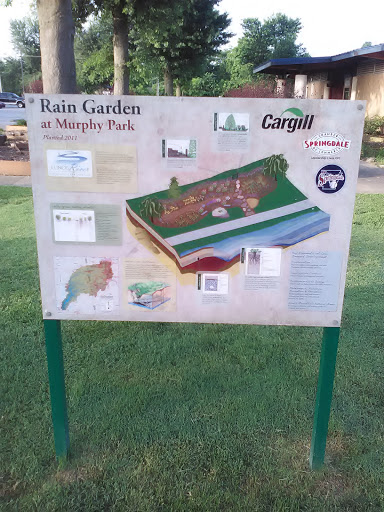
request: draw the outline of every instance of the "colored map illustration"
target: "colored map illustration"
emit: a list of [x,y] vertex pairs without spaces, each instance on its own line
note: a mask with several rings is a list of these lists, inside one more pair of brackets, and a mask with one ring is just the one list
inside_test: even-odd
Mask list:
[[55,257],[55,277],[57,306],[58,310],[63,311],[80,314],[91,314],[103,312],[112,312],[117,310],[119,305],[118,280],[118,262],[117,258],[110,258],[106,259],[93,257]]
[[321,210],[296,187],[289,180],[286,175],[289,165],[283,155],[271,155],[270,157],[254,162],[240,168],[223,172],[205,180],[182,186],[178,185],[177,178],[173,177],[170,181],[169,189],[127,201],[127,216],[137,226],[143,227],[150,235],[154,244],[175,258],[182,271],[211,270],[222,270],[238,260],[242,247],[286,247],[329,230],[330,216]]

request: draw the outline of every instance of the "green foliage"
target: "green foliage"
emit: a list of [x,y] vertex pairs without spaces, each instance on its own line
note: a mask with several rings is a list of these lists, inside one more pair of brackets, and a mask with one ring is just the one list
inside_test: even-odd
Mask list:
[[24,119],[19,119],[15,121],[12,124],[12,126],[27,126],[27,121]]
[[293,57],[302,56],[306,53],[302,45],[295,42],[302,27],[300,20],[287,17],[286,15],[279,13],[272,16],[262,23],[256,18],[250,18],[243,20],[243,25],[244,36],[239,40],[238,49],[240,60],[243,64],[250,64],[254,66],[273,58]]
[[163,70],[168,72],[173,78],[177,79],[183,83],[200,74],[209,61],[217,52],[219,47],[227,42],[230,35],[226,30],[230,23],[226,14],[219,14],[215,7],[219,0],[181,0],[174,5],[150,9],[149,13],[145,13],[145,22],[137,44],[139,51],[146,53],[148,59],[160,64]]
[[101,16],[95,16],[87,28],[76,32],[74,48],[75,53],[77,80],[80,90],[87,93],[93,93],[103,88],[112,84],[114,71],[113,56],[113,43],[112,45],[113,32],[112,19],[110,15],[105,14]]
[[17,94],[22,94],[22,90],[21,67],[20,60],[14,58],[8,57],[3,60],[0,60],[0,74],[2,83],[2,87],[3,91],[9,92],[13,92]]
[[163,282],[153,281],[150,281],[146,282],[139,282],[129,286],[127,290],[134,291],[139,298],[143,295],[148,293],[152,294],[154,292],[167,286],[167,284]]
[[384,148],[380,148],[377,153],[375,159],[377,164],[378,163],[380,165],[384,165]]
[[231,115],[227,116],[224,127],[225,130],[229,130],[232,131],[236,129],[236,122],[234,117],[233,114],[229,114]]
[[[113,21],[111,13],[107,11],[94,17],[86,29],[77,30],[75,38],[75,51],[77,79],[80,88],[83,92],[90,93],[104,89],[113,85],[114,75],[113,44]],[[133,23],[130,36],[131,40],[130,48],[131,54],[128,64],[130,72],[130,89],[137,94],[156,94],[156,79],[159,75],[159,66],[149,61],[146,55],[139,50],[135,51],[135,44],[132,40],[138,37],[136,23]]]
[[248,62],[244,64],[242,57],[241,46],[239,45],[228,52],[227,51],[224,65],[228,75],[228,77],[224,86],[224,90],[236,88],[245,84],[253,81],[257,79],[253,74],[253,64]]
[[197,144],[195,139],[191,139],[189,144],[188,155],[189,158],[196,158]]
[[361,158],[364,159],[369,159],[367,158],[373,159],[375,163],[379,165],[383,165],[384,163],[384,148],[382,147],[378,147],[375,143],[375,145],[364,142],[362,143],[361,154]]
[[369,135],[373,135],[384,134],[384,116],[373,116],[375,117],[368,118],[368,116],[365,120],[364,127],[364,133],[368,134]]
[[149,197],[144,199],[140,205],[140,215],[144,216],[148,218],[153,222],[154,218],[159,218],[164,210],[163,206],[160,202],[156,197]]
[[168,197],[171,198],[176,198],[180,197],[181,193],[181,189],[180,189],[178,181],[176,177],[172,177],[170,181],[170,183],[168,193]]
[[289,166],[286,160],[282,154],[278,155],[273,155],[269,157],[265,160],[263,172],[266,175],[272,175],[277,180],[278,175],[285,177]]
[[193,77],[190,82],[183,82],[183,94],[189,96],[204,96],[213,97],[222,95],[226,87],[226,82],[230,79],[230,74],[227,70],[226,65],[227,55],[228,51],[221,51],[206,63],[200,76]]
[[10,23],[10,27],[11,39],[14,50],[19,54],[23,64],[24,82],[25,85],[41,78],[41,66],[40,47],[39,26],[36,11],[32,11],[32,15],[21,19],[22,20],[12,20]]

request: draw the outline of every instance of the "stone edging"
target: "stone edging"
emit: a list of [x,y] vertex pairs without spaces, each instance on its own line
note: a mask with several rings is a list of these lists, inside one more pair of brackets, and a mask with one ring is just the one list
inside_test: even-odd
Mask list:
[[31,167],[29,161],[16,161],[0,160],[0,175],[17,176],[31,176]]

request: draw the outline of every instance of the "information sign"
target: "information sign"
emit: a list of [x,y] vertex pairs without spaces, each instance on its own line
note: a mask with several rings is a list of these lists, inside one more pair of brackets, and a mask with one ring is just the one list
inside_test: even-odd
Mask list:
[[328,100],[202,98],[180,98],[124,96],[48,95],[26,95],[26,99],[43,313],[45,319],[117,320],[299,325],[333,327],[340,325],[364,116],[364,102]]

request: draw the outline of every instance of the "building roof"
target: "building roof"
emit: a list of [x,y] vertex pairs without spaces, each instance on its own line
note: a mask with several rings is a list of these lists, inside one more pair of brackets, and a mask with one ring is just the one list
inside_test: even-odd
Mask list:
[[377,45],[358,49],[345,53],[327,57],[306,57],[288,58],[272,59],[254,68],[253,73],[261,72],[269,74],[299,74],[317,71],[319,72],[335,68],[355,66],[368,58],[373,59],[384,60],[384,43]]

